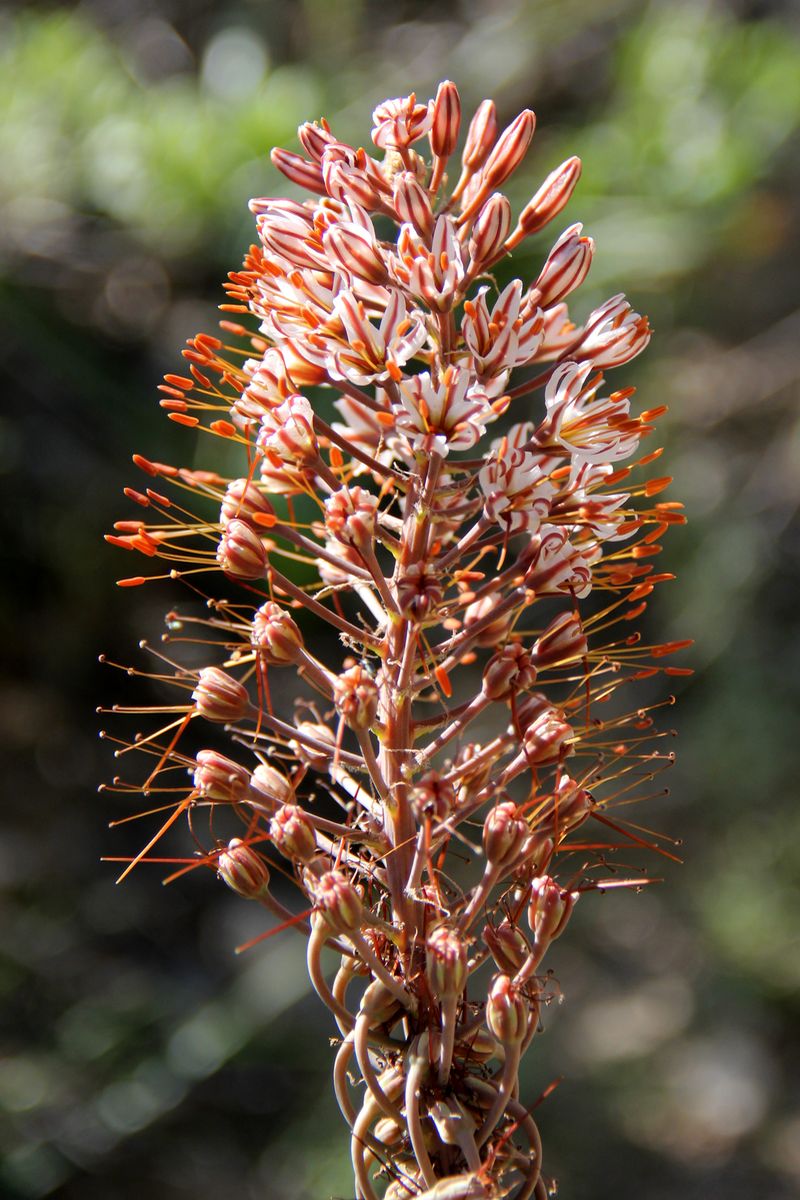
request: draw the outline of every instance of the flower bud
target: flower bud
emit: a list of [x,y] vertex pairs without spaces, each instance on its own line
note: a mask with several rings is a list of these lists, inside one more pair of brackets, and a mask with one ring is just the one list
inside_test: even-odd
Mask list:
[[430,567],[423,563],[418,562],[410,565],[397,582],[397,600],[402,616],[420,621],[425,620],[440,603],[443,597],[443,590],[437,575]]
[[543,876],[533,880],[531,887],[531,898],[527,912],[529,926],[538,944],[545,945],[558,937],[565,927],[575,903],[576,894],[562,891],[556,881],[551,876]]
[[523,1041],[528,1029],[528,1006],[519,989],[515,987],[509,975],[501,974],[494,979],[487,1001],[486,1014],[487,1025],[492,1034],[505,1046],[518,1044]]
[[394,189],[393,202],[396,214],[401,223],[411,224],[422,238],[428,239],[432,233],[434,221],[430,200],[426,191],[412,172],[400,172],[394,177],[393,185]]
[[565,231],[554,245],[532,289],[538,292],[538,307],[547,308],[557,303],[572,292],[583,282],[590,268],[594,251],[594,241],[590,238],[580,236],[582,225],[576,224]]
[[317,880],[313,881],[314,897],[317,907],[330,927],[334,932],[346,934],[358,930],[361,926],[363,914],[361,899],[354,885],[340,871],[331,871],[324,874]]
[[317,846],[314,828],[309,817],[300,806],[293,804],[284,804],[276,812],[270,823],[270,835],[277,849],[288,858],[305,862],[309,862],[316,852]]
[[449,158],[456,146],[460,127],[461,109],[459,94],[455,84],[447,80],[439,84],[432,110],[432,123],[429,136],[432,153],[443,160]]
[[532,659],[538,669],[550,668],[572,662],[588,654],[588,644],[580,618],[576,612],[566,612],[554,618],[536,641],[533,648]]
[[255,483],[245,478],[234,480],[229,484],[222,501],[220,513],[220,525],[227,526],[233,519],[239,519],[246,522],[252,522],[253,514],[258,513],[271,516],[275,513],[273,507]]
[[218,546],[217,557],[220,566],[225,573],[235,578],[250,579],[258,579],[264,576],[267,565],[267,554],[262,540],[251,526],[244,521],[234,518],[228,522],[224,529]]
[[532,664],[530,652],[517,640],[509,642],[490,659],[485,668],[483,678],[483,693],[493,700],[507,699],[518,692],[532,687],[536,679],[536,669]]
[[533,110],[524,109],[503,132],[486,160],[482,173],[482,182],[486,189],[499,187],[517,168],[523,160],[533,136],[536,120]]
[[481,102],[472,119],[468,130],[466,142],[462,157],[463,166],[472,173],[483,165],[495,141],[497,130],[496,108],[494,102],[488,99]]
[[581,160],[574,156],[564,162],[550,174],[520,215],[516,228],[511,240],[515,243],[539,231],[561,211],[568,201],[580,176],[581,170]]
[[512,976],[518,972],[529,955],[530,948],[526,939],[519,929],[508,920],[504,920],[497,929],[487,924],[483,931],[483,938],[495,962],[500,970]]
[[197,684],[192,694],[196,709],[200,715],[213,722],[224,723],[238,721],[249,713],[251,706],[248,692],[245,686],[226,672],[216,667],[208,667],[200,670]]
[[214,802],[237,804],[247,800],[250,787],[250,773],[246,768],[214,750],[207,749],[198,751],[196,758],[196,765],[193,775],[194,786],[202,798]]
[[233,890],[247,899],[258,899],[265,895],[269,887],[269,870],[263,859],[255,850],[240,839],[234,838],[229,842],[227,850],[220,855],[217,861],[218,876]]
[[378,698],[378,690],[374,680],[363,666],[355,665],[333,679],[334,700],[337,710],[350,728],[357,732],[367,730],[374,724],[377,712]]
[[483,847],[486,860],[490,867],[502,869],[512,864],[522,851],[528,838],[529,830],[526,821],[517,815],[517,807],[511,800],[497,804],[488,814],[484,822],[483,835]]
[[303,646],[303,640],[299,629],[292,617],[278,604],[268,600],[255,612],[252,623],[251,640],[253,645],[270,665],[285,665],[297,661],[298,652]]
[[346,545],[365,547],[373,543],[375,531],[375,523],[378,506],[378,498],[372,493],[358,486],[344,487],[334,493],[325,501],[325,524],[327,532],[336,540]]
[[318,163],[311,162],[296,154],[279,147],[274,147],[271,152],[270,157],[272,162],[282,173],[289,180],[306,190],[319,195],[325,195],[326,191],[322,171]]
[[463,940],[457,932],[445,925],[440,925],[429,935],[426,945],[426,962],[427,976],[433,995],[441,1000],[459,997],[467,981],[467,948]]
[[295,790],[293,786],[283,773],[268,763],[260,763],[252,773],[251,782],[251,802],[258,807],[264,807],[271,811],[278,805],[290,803],[295,800]]
[[376,239],[365,230],[353,225],[332,225],[323,236],[323,244],[331,260],[347,274],[357,280],[376,285],[387,283],[388,275],[387,265]]
[[503,252],[503,248],[510,228],[511,216],[511,207],[508,198],[501,193],[493,193],[482,206],[472,230],[468,245],[473,274],[483,266],[493,263]]

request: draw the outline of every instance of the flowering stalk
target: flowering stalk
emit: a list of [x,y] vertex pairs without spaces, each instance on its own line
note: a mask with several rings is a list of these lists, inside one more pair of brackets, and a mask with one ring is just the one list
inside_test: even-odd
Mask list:
[[[149,480],[144,491],[125,489],[144,513],[118,524],[109,542],[166,564],[166,574],[197,591],[205,575],[223,573],[226,597],[169,616],[161,659],[184,702],[162,707],[168,723],[116,751],[140,750],[150,765],[141,793],[166,796],[170,815],[122,874],[146,860],[166,829],[185,813],[197,838],[201,808],[215,820],[210,847],[176,872],[210,865],[227,885],[307,936],[309,977],[339,1029],[333,1085],[348,1126],[358,1200],[480,1200],[547,1196],[537,1125],[519,1097],[518,1070],[549,997],[542,963],[583,891],[648,882],[608,871],[616,851],[649,843],[613,809],[636,798],[668,760],[646,708],[624,704],[631,682],[684,671],[662,661],[685,643],[645,646],[632,625],[660,581],[651,561],[682,506],[653,499],[670,480],[635,478],[660,452],[637,454],[663,408],[634,414],[631,388],[606,393],[603,372],[633,359],[650,340],[648,322],[616,295],[576,327],[564,301],[589,272],[594,246],[578,224],[560,234],[533,283],[514,279],[499,291],[491,270],[515,247],[559,216],[579,178],[580,161],[571,157],[550,175],[515,221],[500,187],[521,164],[534,134],[535,114],[526,110],[500,134],[493,103],[484,100],[468,128],[460,166],[453,167],[462,111],[455,85],[446,81],[427,105],[411,97],[384,102],[374,113],[375,158],[338,140],[325,122],[300,127],[302,155],[275,149],[274,164],[314,199],[254,199],[258,241],[229,281],[223,340],[200,334],[186,348],[187,374],[166,376],[161,403],[171,420],[228,443],[225,462],[239,454],[239,477],[134,459]],[[194,640],[211,661],[199,668],[172,659],[166,645]],[[209,724],[227,732],[233,758],[190,741]],[[291,912],[269,890],[275,871],[294,880],[301,897]],[[176,770],[190,772],[191,784],[175,801]],[[311,619],[326,622],[334,638],[320,643]],[[234,836],[216,840],[228,817],[240,822]],[[296,683],[294,706],[284,700],[287,673]]]

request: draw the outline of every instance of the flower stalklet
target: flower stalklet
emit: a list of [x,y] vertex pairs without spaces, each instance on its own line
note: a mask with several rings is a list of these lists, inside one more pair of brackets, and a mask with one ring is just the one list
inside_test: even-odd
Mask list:
[[[139,515],[120,522],[108,540],[149,563],[121,585],[168,577],[185,589],[184,607],[169,614],[155,678],[175,684],[152,727],[116,752],[143,756],[145,782],[114,787],[144,793],[162,817],[124,873],[155,858],[154,846],[182,814],[197,841],[208,817],[207,846],[179,870],[209,867],[236,893],[266,908],[265,929],[287,925],[307,937],[309,978],[335,1022],[334,1089],[348,1127],[358,1200],[482,1200],[549,1195],[531,1099],[519,1095],[518,1070],[554,998],[545,961],[583,892],[649,882],[625,876],[625,847],[650,844],[625,815],[670,758],[636,681],[685,672],[664,660],[687,643],[645,644],[635,626],[657,584],[673,577],[653,570],[662,535],[682,519],[679,504],[655,498],[670,483],[646,470],[660,452],[642,447],[663,408],[635,411],[632,389],[609,390],[603,375],[646,348],[650,326],[621,296],[612,297],[576,326],[565,303],[590,270],[594,244],[575,223],[558,235],[535,280],[496,284],[507,253],[560,217],[580,175],[575,157],[553,171],[516,219],[501,186],[522,163],[534,135],[535,115],[527,110],[501,131],[492,102],[482,103],[462,139],[458,90],[446,81],[428,104],[411,97],[388,100],[374,111],[373,154],[341,142],[325,121],[300,127],[301,153],[275,149],[272,162],[306,197],[252,200],[259,239],[230,278],[222,338],[198,334],[185,349],[186,373],[166,376],[161,403],[171,421],[201,432],[209,469],[189,469],[135,457],[146,484],[126,491]],[[275,876],[294,880],[298,902],[284,904],[273,895]]]

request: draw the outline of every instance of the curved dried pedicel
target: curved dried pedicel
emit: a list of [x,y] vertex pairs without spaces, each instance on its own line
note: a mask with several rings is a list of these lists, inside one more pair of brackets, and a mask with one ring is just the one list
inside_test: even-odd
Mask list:
[[[153,707],[159,723],[120,748],[146,754],[146,812],[169,810],[127,875],[183,813],[206,851],[179,869],[205,868],[308,940],[308,976],[338,1028],[333,1087],[348,1125],[357,1200],[494,1200],[545,1196],[540,1135],[519,1094],[519,1065],[550,999],[548,968],[579,893],[643,883],[625,864],[640,860],[648,836],[623,819],[669,759],[649,711],[634,694],[636,680],[677,671],[670,657],[686,643],[643,644],[635,624],[660,581],[652,561],[681,506],[659,497],[669,479],[647,472],[659,449],[644,447],[663,408],[640,411],[631,388],[613,390],[603,375],[646,347],[650,326],[621,295],[602,303],[577,327],[565,303],[589,272],[595,244],[579,223],[557,229],[528,278],[495,284],[495,263],[561,214],[580,178],[580,161],[570,157],[537,186],[520,213],[501,189],[530,149],[536,119],[530,109],[499,126],[494,103],[485,100],[467,125],[458,174],[461,103],[455,84],[444,80],[431,100],[400,96],[377,106],[368,150],[342,142],[324,120],[299,127],[300,150],[274,150],[273,163],[305,195],[255,198],[256,242],[228,283],[224,338],[197,335],[185,350],[188,373],[166,377],[167,412],[182,425],[203,427],[203,462],[188,469],[136,457],[146,490],[128,489],[136,519],[121,522],[108,539],[187,588],[187,612],[172,611],[154,675],[159,699],[172,670],[176,695]],[[197,750],[191,740],[200,716],[216,724],[221,748]],[[269,871],[297,893],[287,907],[268,891]],[[218,830],[241,820],[241,837],[219,844]]]

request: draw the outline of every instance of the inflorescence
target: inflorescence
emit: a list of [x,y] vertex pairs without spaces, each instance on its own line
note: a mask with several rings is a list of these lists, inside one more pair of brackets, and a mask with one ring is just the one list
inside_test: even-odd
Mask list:
[[[670,480],[636,473],[660,455],[639,450],[664,408],[632,412],[632,387],[606,393],[603,372],[628,362],[649,343],[649,323],[617,294],[575,326],[564,302],[589,272],[595,245],[576,223],[559,235],[534,282],[495,282],[504,257],[562,213],[580,176],[580,161],[572,157],[551,173],[516,219],[501,187],[522,162],[534,133],[535,115],[527,109],[500,133],[493,102],[483,101],[469,125],[458,171],[452,168],[462,116],[457,88],[444,81],[431,102],[390,99],[375,109],[372,136],[379,158],[339,141],[325,121],[300,126],[301,154],[274,149],[274,166],[313,198],[252,200],[259,238],[229,282],[222,339],[200,334],[188,344],[186,374],[166,376],[161,403],[171,421],[209,435],[227,471],[185,469],[134,456],[149,485],[125,493],[146,511],[117,525],[110,543],[166,565],[159,575],[189,588],[187,610],[170,613],[154,679],[183,695],[154,709],[157,728],[118,744],[117,755],[142,754],[146,780],[112,786],[156,801],[160,828],[124,871],[151,860],[160,837],[184,814],[199,850],[175,874],[210,866],[229,887],[307,937],[309,978],[339,1028],[333,1082],[350,1137],[359,1200],[546,1198],[537,1124],[519,1096],[517,1071],[555,989],[542,962],[583,892],[650,881],[625,855],[665,846],[618,811],[653,791],[652,780],[670,759],[649,709],[625,699],[636,680],[686,672],[663,661],[686,643],[646,645],[634,626],[655,586],[673,576],[653,572],[663,533],[683,519],[680,504],[655,499]],[[274,874],[293,880],[301,902],[289,907],[272,894]],[[224,597],[203,590],[210,575],[225,587]]]

